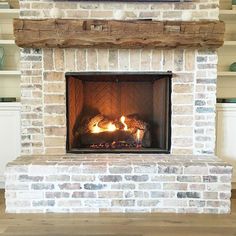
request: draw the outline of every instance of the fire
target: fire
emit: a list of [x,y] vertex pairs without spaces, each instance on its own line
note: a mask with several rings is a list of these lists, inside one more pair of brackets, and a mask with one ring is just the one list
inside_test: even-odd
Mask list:
[[[113,132],[117,130],[117,129],[116,125],[111,122],[104,128],[103,126],[103,128],[99,127],[99,125],[97,121],[92,127],[93,128],[89,128],[91,129],[91,133],[95,133],[108,132]],[[126,123],[125,122],[125,118],[126,120],[125,116],[121,116],[120,120],[121,122],[124,126],[123,130],[126,131],[128,131],[128,127]]]
[[100,133],[101,132],[101,128],[97,125],[99,124],[97,122],[92,128],[91,132],[94,133]]
[[121,122],[124,126],[124,130],[127,131],[128,129],[128,127],[125,122],[125,116],[121,116],[120,120]]
[[107,127],[108,128],[101,128],[97,125],[99,124],[97,122],[92,128],[91,133],[98,133],[108,131],[108,132],[112,132],[116,130],[117,130],[116,126],[110,122]]
[[138,128],[137,133],[137,142],[140,142],[140,130]]
[[107,130],[107,131],[112,132],[116,130],[117,129],[115,125],[110,122],[108,125]]

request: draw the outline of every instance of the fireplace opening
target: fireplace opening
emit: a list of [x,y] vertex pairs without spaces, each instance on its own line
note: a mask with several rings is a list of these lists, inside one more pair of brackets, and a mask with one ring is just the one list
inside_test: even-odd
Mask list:
[[125,152],[156,153],[170,153],[171,141],[171,84],[172,72],[145,72],[141,73],[123,72],[90,72],[76,73],[66,73],[66,94],[67,116],[67,152],[72,153],[85,153],[114,152],[121,153]]

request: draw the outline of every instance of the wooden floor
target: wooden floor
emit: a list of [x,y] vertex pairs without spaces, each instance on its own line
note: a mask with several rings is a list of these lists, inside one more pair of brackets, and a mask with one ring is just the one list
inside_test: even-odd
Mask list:
[[96,214],[43,214],[4,214],[4,193],[0,191],[0,236],[4,235],[9,236],[30,236],[72,236],[76,235],[83,236],[181,236],[236,236],[236,198],[232,202],[232,215],[208,215],[160,214],[104,214],[100,215]]

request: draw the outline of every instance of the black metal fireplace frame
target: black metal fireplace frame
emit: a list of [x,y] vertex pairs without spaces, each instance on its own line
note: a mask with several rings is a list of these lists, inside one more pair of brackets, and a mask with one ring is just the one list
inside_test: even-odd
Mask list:
[[[172,82],[172,78],[173,74],[172,71],[160,72],[125,72],[121,71],[117,72],[104,72],[100,71],[102,72],[67,72],[65,73],[66,83],[66,123],[67,127],[66,144],[66,152],[69,153],[79,154],[88,153],[118,153],[116,154],[123,153],[136,153],[145,154],[143,153],[149,154],[147,153],[153,154],[151,153],[160,154],[170,154],[171,146],[171,102]],[[169,80],[168,85],[168,100],[169,98],[168,105],[168,112],[167,133],[168,133],[166,143],[166,148],[164,149],[153,148],[129,149],[102,149],[70,148],[69,145],[69,128],[68,130],[69,125],[69,121],[68,116],[69,116],[68,101],[69,100],[68,93],[69,88],[68,84],[68,80],[70,77],[85,76],[95,76],[98,75],[113,75],[111,76],[119,75],[117,76],[124,75],[151,75],[155,76],[155,81],[164,77]],[[145,79],[145,81],[150,81],[149,79]],[[118,78],[116,82],[119,82]],[[138,81],[141,82],[143,81]]]

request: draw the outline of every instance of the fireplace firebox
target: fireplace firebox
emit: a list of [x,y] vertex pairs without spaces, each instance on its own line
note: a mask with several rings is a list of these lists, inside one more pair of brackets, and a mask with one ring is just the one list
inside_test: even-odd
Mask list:
[[71,153],[112,152],[116,152],[121,153],[125,152],[146,153],[170,153],[171,142],[171,84],[172,72],[146,72],[142,73],[130,72],[91,72],[75,73],[66,73],[66,93],[67,115],[67,152]]

